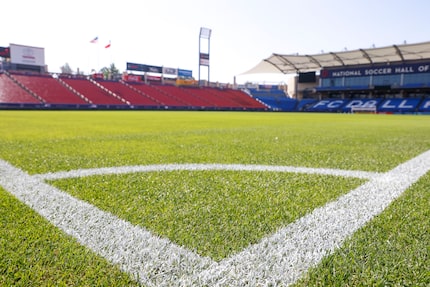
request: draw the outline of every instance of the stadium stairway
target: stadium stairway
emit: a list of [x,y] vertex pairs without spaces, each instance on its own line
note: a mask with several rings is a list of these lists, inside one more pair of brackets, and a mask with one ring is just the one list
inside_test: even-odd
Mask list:
[[80,94],[87,98],[93,105],[100,106],[128,106],[130,103],[118,95],[109,90],[101,85],[95,81],[91,79],[82,78],[78,77],[74,77],[60,76],[60,79],[66,83],[67,85],[71,87]]
[[122,81],[97,80],[96,81],[98,84],[119,97],[125,100],[127,104],[132,106],[153,107],[158,107],[161,103],[141,92],[130,85]]
[[267,107],[263,104],[258,101],[255,100],[255,99],[244,92],[240,90],[230,89],[223,89],[218,92],[223,93],[228,97],[235,102],[236,102],[239,107],[243,107],[246,109],[267,109]]
[[299,102],[295,99],[289,98],[282,89],[261,89],[261,90],[253,88],[247,89],[247,93],[260,102],[267,106],[269,110],[276,111],[280,111],[291,112],[296,111],[296,107]]
[[134,82],[130,82],[127,84],[129,84],[136,89],[142,92],[143,94],[148,95],[153,98],[159,103],[163,106],[168,107],[183,107],[181,108],[187,107],[187,103],[179,98],[164,91],[158,87],[158,85],[149,84]]
[[26,87],[21,83],[14,78],[11,74],[6,71],[0,73],[0,104],[4,105],[8,104],[12,105],[17,104],[40,104],[44,102],[43,99]]
[[87,104],[84,98],[81,97],[72,90],[69,89],[51,76],[52,75],[31,75],[17,74],[12,76],[20,83],[36,94],[45,104],[65,104],[63,105],[73,104],[78,105]]
[[93,104],[91,100],[86,97],[82,94],[80,93],[71,86],[69,85],[64,81],[61,78],[57,77],[56,78],[56,79],[59,83],[65,87],[73,93],[82,99],[86,103],[91,105],[92,104]]
[[138,89],[129,83],[122,80],[119,81],[119,82],[135,92],[140,95],[148,99],[148,105],[151,106],[161,106],[162,104],[163,103],[159,101],[150,95],[145,93],[142,91]]

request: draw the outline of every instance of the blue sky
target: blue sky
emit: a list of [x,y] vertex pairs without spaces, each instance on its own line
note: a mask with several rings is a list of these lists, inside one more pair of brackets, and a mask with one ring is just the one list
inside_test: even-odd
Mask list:
[[[124,0],[120,1],[104,0],[76,0],[72,1],[38,0],[15,0],[2,3],[2,26],[0,46],[7,46],[11,43],[45,48],[45,60],[50,72],[58,72],[60,66],[68,63],[72,69],[87,72],[115,63],[121,72],[125,70],[126,62],[131,62],[192,70],[194,76],[198,79],[199,31],[202,26],[212,29],[210,45],[210,81],[232,82],[235,75],[239,83],[250,81],[270,82],[281,81],[287,76],[261,74],[248,76],[240,75],[274,53],[293,54],[315,54],[325,52],[387,46],[397,44],[430,41],[429,27],[430,1],[424,0],[395,1],[389,0],[295,0],[180,0]],[[202,67],[201,78],[207,79],[207,69]],[[98,36],[99,44],[90,44],[90,40]],[[103,48],[110,40],[112,45],[109,49]]]

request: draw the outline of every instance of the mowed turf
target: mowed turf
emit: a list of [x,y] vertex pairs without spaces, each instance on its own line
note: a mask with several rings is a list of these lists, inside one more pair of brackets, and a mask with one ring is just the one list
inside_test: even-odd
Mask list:
[[326,114],[244,113],[214,112],[37,112],[0,112],[1,145],[0,155],[4,159],[32,174],[73,169],[140,164],[177,163],[241,163],[336,168],[352,170],[386,171],[429,148],[429,117],[368,115]]
[[[189,112],[20,112],[0,112],[0,157],[31,174],[86,168],[167,163],[227,163],[284,165],[384,172],[430,148],[430,118],[417,116],[389,116],[379,115]],[[303,215],[359,185],[362,181],[357,179],[293,174],[207,171],[203,172],[178,172],[105,176],[62,180],[52,183],[66,191],[137,225],[141,225],[186,247],[218,260],[234,253]],[[31,224],[23,226],[9,218],[2,220],[4,229],[18,236],[2,236],[1,276],[0,285],[15,281],[16,285],[34,280],[35,285],[43,285],[44,279],[59,285],[68,285],[71,268],[66,268],[64,264],[77,264],[77,270],[82,270],[83,266],[98,276],[113,272],[107,262],[76,244],[74,239],[64,235],[46,222],[46,228],[62,236],[49,236],[48,243],[29,248],[22,244],[23,237],[34,243],[43,234]],[[420,266],[429,266],[428,257],[416,256],[427,244],[405,249],[412,272],[405,271],[403,266],[399,265],[397,272],[378,272],[378,266],[384,267],[394,256],[386,251],[382,257],[372,250],[373,260],[379,263],[366,267],[372,272],[361,272],[357,279],[354,269],[341,268],[323,262],[318,273],[325,277],[313,277],[304,282],[308,285],[327,285],[320,282],[337,282],[341,285],[352,283],[366,285],[375,274],[380,274],[382,282],[412,282],[412,286],[425,283],[429,276]],[[357,247],[348,242],[348,252],[340,252],[327,259],[354,266],[345,259],[367,263],[363,247],[372,243],[383,246],[386,240],[381,232],[371,238],[365,231],[372,227],[364,227],[364,236],[368,241],[358,240]],[[389,239],[401,250],[422,227],[408,224]],[[31,210],[23,205],[20,213],[13,211],[18,201],[4,193],[2,197],[2,210],[8,214],[32,214]],[[409,203],[395,202],[405,209],[416,207],[418,220],[428,221],[428,213],[419,213],[424,207],[416,202],[421,199],[412,197]],[[66,253],[58,260],[42,260],[35,254],[37,248],[48,254],[61,251]],[[98,285],[84,271],[77,271],[77,285]],[[125,275],[118,275],[118,281],[107,279],[110,285],[124,286],[130,279]],[[398,224],[391,219],[397,211],[388,209],[381,216],[387,213],[390,220],[382,220],[382,225]],[[15,255],[27,253],[32,263]],[[72,256],[83,251],[87,256]],[[22,276],[30,281],[19,281]],[[32,269],[28,265],[39,266]]]
[[53,184],[61,189],[69,192],[74,196],[82,199],[136,225],[142,226],[204,256],[209,256],[216,260],[220,260],[237,252],[282,227],[357,186],[362,180],[329,176],[304,175],[267,172],[198,171],[200,172],[180,171],[176,172],[157,172],[112,176],[99,176],[84,178],[62,180]]
[[0,188],[0,286],[139,286],[129,275],[120,271],[118,267],[107,262],[86,248],[82,247],[72,238],[66,235],[48,222],[34,211]]
[[323,260],[318,267],[311,269],[307,275],[296,286],[430,286],[430,211],[429,207],[430,199],[430,174],[428,173],[420,181],[416,183],[380,215],[360,230],[337,251]]

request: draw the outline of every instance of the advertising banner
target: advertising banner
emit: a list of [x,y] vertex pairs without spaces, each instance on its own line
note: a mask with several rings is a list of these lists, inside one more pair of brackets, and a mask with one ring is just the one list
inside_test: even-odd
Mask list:
[[200,65],[209,66],[209,54],[205,53],[200,53]]
[[140,82],[142,80],[140,75],[126,74],[122,76],[122,78],[124,81],[133,82]]
[[0,57],[7,58],[11,57],[10,56],[10,51],[9,47],[0,47]]
[[320,75],[321,78],[331,78],[352,77],[369,76],[390,75],[401,74],[424,73],[430,73],[430,62],[425,62],[421,63],[405,64],[389,65],[386,64],[370,66],[353,68],[323,69]]
[[143,64],[131,63],[127,62],[126,67],[127,65],[127,70],[131,70],[135,71],[146,72],[157,73],[162,74],[163,70],[162,67],[156,66],[147,65]]
[[33,47],[13,44],[10,44],[10,51],[11,63],[16,64],[30,65],[37,66],[45,66],[45,59],[44,48]]
[[193,77],[192,72],[193,71],[189,70],[178,69],[178,76],[180,77],[187,78],[191,78]]
[[187,78],[191,78],[193,77],[192,72],[191,70],[178,69],[174,68],[155,66],[148,65],[144,64],[133,63],[127,62],[126,65],[126,69],[129,71],[133,71],[146,72],[171,75],[176,75],[180,77]]
[[157,73],[162,74],[163,71],[162,67],[158,66],[145,65],[146,69],[145,72]]
[[135,71],[142,71],[143,73],[144,69],[144,65],[143,64],[131,63],[127,62],[126,65],[126,70]]
[[163,74],[174,75],[176,76],[178,73],[177,69],[175,68],[173,68],[163,67]]
[[193,79],[189,78],[179,78],[177,79],[176,80],[176,85],[181,86],[190,86],[197,85],[197,81]]

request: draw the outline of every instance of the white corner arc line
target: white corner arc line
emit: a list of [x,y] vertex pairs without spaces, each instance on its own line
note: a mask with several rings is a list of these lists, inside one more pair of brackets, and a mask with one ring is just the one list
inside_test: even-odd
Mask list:
[[[88,247],[134,276],[147,286],[250,286],[271,284],[286,286],[293,283],[311,267],[315,265],[326,255],[334,251],[344,240],[385,208],[430,169],[430,150],[384,174],[369,173],[365,176],[369,181],[336,200],[316,209],[311,213],[237,254],[225,259],[218,263],[206,257],[202,257],[186,249],[153,235],[145,229],[137,227],[43,182],[44,179],[55,179],[54,174],[36,175],[32,176],[0,159],[0,185],[64,231],[73,236],[82,244]],[[241,170],[235,165],[228,165],[229,170]],[[167,165],[169,169],[181,165]]]
[[79,242],[115,264],[119,265],[122,270],[132,275],[147,286],[163,286],[166,281],[163,274],[170,274],[174,276],[195,276],[215,262],[209,258],[202,257],[184,248],[178,246],[166,239],[159,238],[146,230],[133,225],[84,201],[78,199],[32,176],[0,159],[0,185],[19,199],[66,233],[76,238]]
[[430,150],[400,165],[379,177],[373,179],[348,193],[305,216],[258,243],[229,258],[227,258],[212,268],[204,271],[198,281],[203,286],[216,286],[220,282],[225,282],[225,286],[286,286],[295,282],[311,267],[319,263],[322,258],[331,253],[342,244],[342,242],[375,216],[382,212],[391,202],[397,198],[409,187],[430,170]]
[[247,171],[284,172],[328,175],[359,178],[364,179],[371,179],[380,176],[382,173],[372,172],[334,169],[285,166],[256,165],[246,164],[221,164],[213,163],[211,164],[186,163],[182,164],[169,164],[147,165],[125,166],[97,168],[82,169],[67,171],[52,172],[43,174],[34,175],[34,177],[44,180],[53,180],[101,175],[134,173],[141,172],[177,171],[208,171],[212,170],[235,171]]

